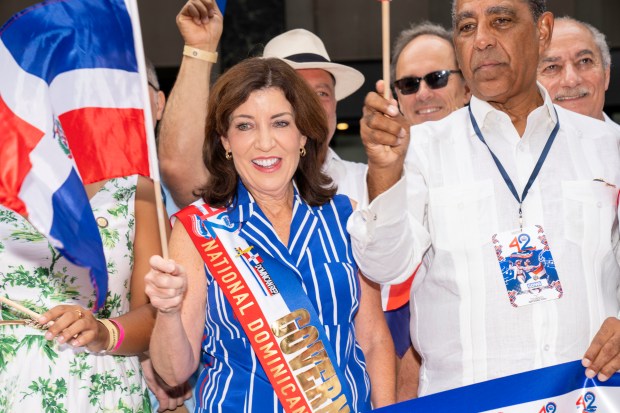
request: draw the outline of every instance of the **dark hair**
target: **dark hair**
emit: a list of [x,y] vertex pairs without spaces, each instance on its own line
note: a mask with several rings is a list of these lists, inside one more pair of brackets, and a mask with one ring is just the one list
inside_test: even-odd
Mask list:
[[[533,17],[534,21],[537,22],[541,15],[547,11],[546,0],[520,0],[528,3],[531,12]],[[453,26],[455,21],[456,11],[456,1],[458,0],[453,0],[452,5],[452,16]]]
[[533,16],[534,20],[534,21],[538,21],[541,15],[547,11],[546,0],[528,0],[530,10]]
[[207,204],[218,207],[226,206],[233,201],[236,193],[239,176],[232,161],[226,159],[225,152],[220,137],[227,135],[232,113],[247,100],[252,92],[268,88],[279,88],[293,108],[295,123],[301,134],[307,137],[306,147],[306,156],[302,157],[293,178],[302,197],[310,206],[319,206],[328,202],[337,191],[330,177],[321,172],[328,145],[328,128],[326,114],[317,96],[300,76],[287,64],[277,58],[250,58],[239,63],[231,68],[220,77],[213,87],[209,97],[203,153],[203,161],[210,175],[208,184],[200,190],[199,194]]

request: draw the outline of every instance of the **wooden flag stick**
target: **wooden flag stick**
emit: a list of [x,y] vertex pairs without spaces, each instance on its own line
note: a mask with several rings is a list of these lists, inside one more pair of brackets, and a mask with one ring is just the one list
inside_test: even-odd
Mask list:
[[[164,211],[165,213],[165,208],[162,195],[161,183],[159,179],[155,179],[154,182],[155,198],[156,202],[158,223],[160,239],[162,251],[162,256],[165,260],[169,258],[168,247],[168,242],[166,228],[169,225],[166,221]],[[157,162],[155,167],[158,167],[158,162]]]
[[8,306],[13,308],[24,314],[25,314],[35,321],[38,320],[41,315],[9,299],[2,296],[0,296],[0,303],[1,303]]
[[387,101],[391,99],[390,76],[390,0],[382,0],[382,57],[383,69],[384,91],[384,97]]
[[151,114],[147,82],[146,68],[142,38],[138,10],[138,6],[136,0],[129,0],[127,3],[128,10],[132,18],[132,26],[134,38],[134,43],[142,85],[142,99],[145,104],[144,110],[145,114],[145,129],[147,137],[149,161],[151,172],[151,178],[153,179],[158,220],[159,232],[163,258],[168,260],[168,242],[166,230],[169,224],[165,220],[165,209],[162,196],[159,168],[154,131],[154,127],[150,124]]

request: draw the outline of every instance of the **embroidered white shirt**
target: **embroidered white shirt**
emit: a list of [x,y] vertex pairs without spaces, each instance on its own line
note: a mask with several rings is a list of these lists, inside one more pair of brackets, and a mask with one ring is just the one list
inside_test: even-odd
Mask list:
[[[519,228],[518,204],[502,178],[488,151],[475,134],[466,108],[456,111],[442,121],[425,123],[411,128],[411,141],[402,180],[368,205],[367,196],[361,199],[357,210],[348,222],[355,256],[361,270],[377,282],[403,282],[422,261],[413,285],[411,331],[413,345],[422,357],[419,393],[424,395],[537,368],[580,359],[605,318],[617,315],[620,308],[617,295],[620,278],[618,259],[618,187],[620,183],[619,139],[610,128],[599,121],[556,107],[561,127],[547,158],[523,205],[524,226],[539,224],[544,227],[564,293],[561,299],[517,308],[510,305],[491,239],[493,234]],[[488,144],[504,166],[520,195],[557,120],[552,102],[544,89],[539,87],[545,103],[529,114],[525,133],[520,137],[507,115],[479,99],[471,98],[472,111]]]

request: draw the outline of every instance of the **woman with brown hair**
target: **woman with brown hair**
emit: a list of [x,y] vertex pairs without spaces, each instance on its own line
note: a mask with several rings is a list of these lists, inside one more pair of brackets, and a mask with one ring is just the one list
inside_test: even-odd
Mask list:
[[[198,411],[290,412],[295,411],[369,411],[371,394],[365,358],[356,337],[370,337],[377,324],[384,322],[379,302],[370,292],[370,286],[358,276],[345,225],[353,207],[349,198],[336,194],[331,179],[320,171],[326,149],[328,129],[325,114],[317,98],[295,71],[279,59],[246,59],[219,78],[210,94],[203,157],[211,179],[201,193],[202,199],[179,213],[170,239],[171,262],[153,256],[146,290],[158,314],[149,350],[156,370],[170,386],[184,382],[201,362],[204,368],[196,387]],[[379,373],[373,380],[373,402],[377,391],[394,392]],[[364,350],[375,356],[381,352],[370,339]]]

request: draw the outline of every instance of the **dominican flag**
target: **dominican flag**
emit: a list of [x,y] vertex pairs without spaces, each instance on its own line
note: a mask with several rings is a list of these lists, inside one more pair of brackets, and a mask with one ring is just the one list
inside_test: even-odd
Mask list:
[[107,292],[107,272],[101,238],[83,185],[110,178],[136,174],[149,176],[149,149],[146,138],[145,109],[148,116],[146,81],[138,24],[135,0],[53,0],[40,3],[17,14],[0,29],[0,129],[0,147],[3,155],[0,164],[0,204],[25,216],[67,259],[90,270],[92,282],[98,296],[93,309],[98,309],[104,304]]

